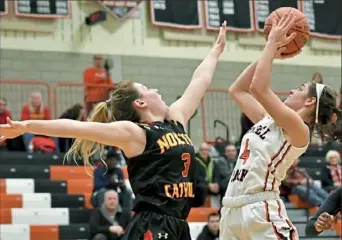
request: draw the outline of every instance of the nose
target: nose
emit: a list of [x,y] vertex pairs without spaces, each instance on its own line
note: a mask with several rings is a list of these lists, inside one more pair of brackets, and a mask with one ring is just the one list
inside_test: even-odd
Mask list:
[[290,90],[290,95],[294,94],[294,90]]

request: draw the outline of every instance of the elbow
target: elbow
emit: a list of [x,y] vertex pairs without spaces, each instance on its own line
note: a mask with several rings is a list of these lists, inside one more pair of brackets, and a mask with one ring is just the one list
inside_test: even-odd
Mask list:
[[265,87],[259,84],[256,84],[252,82],[252,83],[249,88],[249,92],[254,96],[260,96],[265,93]]

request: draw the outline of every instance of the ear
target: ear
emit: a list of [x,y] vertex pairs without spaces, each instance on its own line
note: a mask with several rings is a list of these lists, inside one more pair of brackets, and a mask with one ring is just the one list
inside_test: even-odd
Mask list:
[[133,104],[134,104],[134,106],[138,109],[146,108],[147,107],[147,103],[141,100],[142,99],[138,99],[136,100],[135,100]]
[[316,105],[316,97],[311,97],[307,98],[304,105],[306,106],[304,107],[311,107]]

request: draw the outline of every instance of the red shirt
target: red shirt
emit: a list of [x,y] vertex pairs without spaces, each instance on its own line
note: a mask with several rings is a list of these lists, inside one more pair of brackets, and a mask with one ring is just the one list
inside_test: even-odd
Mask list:
[[10,111],[6,110],[4,110],[3,113],[0,114],[0,124],[5,124],[7,123],[6,118],[9,117],[12,119],[12,117]]
[[50,120],[51,118],[50,110],[48,106],[44,106],[42,111],[40,111],[40,108],[38,108],[34,111],[31,112],[29,107],[27,103],[26,105],[23,106],[21,114],[21,120]]

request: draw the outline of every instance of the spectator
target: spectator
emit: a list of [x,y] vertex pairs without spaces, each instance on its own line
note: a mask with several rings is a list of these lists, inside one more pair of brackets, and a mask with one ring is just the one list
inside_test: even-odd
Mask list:
[[[7,122],[7,117],[13,118],[11,117],[11,113],[7,108],[7,102],[5,98],[0,98],[0,124],[6,124]],[[2,141],[4,142],[0,142],[0,149],[4,149],[6,146],[6,141]]]
[[[51,120],[50,109],[47,105],[44,104],[42,100],[42,96],[40,92],[32,92],[30,97],[29,102],[22,107],[21,116],[21,120]],[[23,139],[26,150],[33,150],[34,147],[30,147],[31,144],[34,137],[34,135],[30,133],[26,133],[23,135]],[[54,147],[56,150],[57,146],[57,142],[55,141],[54,141]],[[50,142],[51,141],[47,140],[48,144],[50,147]],[[41,136],[39,140],[45,140]],[[43,143],[45,141],[38,141],[39,143]],[[44,138],[48,139],[47,137]],[[41,147],[36,147],[39,148]]]
[[100,207],[93,210],[90,220],[90,235],[89,240],[119,240],[123,234],[128,224],[130,217],[129,212],[123,211],[118,203],[118,194],[113,190],[107,190],[104,195],[104,202]]
[[[85,86],[85,98],[87,114],[91,112],[95,104],[108,99],[110,91],[113,90],[109,87],[113,85],[113,81],[110,75],[109,70],[104,68],[103,60],[103,56],[99,55],[94,55],[93,60],[93,66],[88,68],[84,70],[83,75],[83,82]],[[101,87],[89,86],[85,85],[98,85],[98,84],[102,85]],[[107,85],[107,88],[103,85]]]
[[313,74],[315,75],[312,76],[312,80],[314,83],[318,83],[323,84],[323,77],[321,73],[317,72]]
[[197,168],[196,176],[195,195],[195,196],[192,207],[201,207],[205,204],[207,196],[208,190],[208,185],[206,181],[206,172],[205,170],[202,166],[201,167],[197,161],[196,169]]
[[221,137],[217,137],[215,140],[215,144],[214,147],[217,152],[219,156],[220,157],[224,155],[225,147],[228,143],[228,142]]
[[132,192],[126,187],[124,179],[124,175],[121,168],[117,167],[117,162],[119,159],[119,155],[114,151],[110,151],[107,155],[105,162],[107,166],[103,165],[96,167],[94,171],[94,188],[92,198],[92,203],[94,207],[98,207],[102,205],[104,201],[104,195],[107,190],[115,190],[119,195],[119,202],[124,209],[131,210],[132,206]]
[[225,147],[224,154],[224,156],[220,158],[217,164],[218,164],[220,171],[220,176],[222,176],[222,179],[220,183],[220,193],[222,199],[224,195],[228,185],[230,178],[235,166],[237,158],[237,150],[235,146],[236,145],[230,144]]
[[198,237],[197,240],[219,240],[219,233],[220,215],[217,213],[210,213],[208,217],[208,224],[205,226],[204,227],[202,231]]
[[[291,190],[291,193],[299,196],[303,200],[308,201],[309,204],[313,206],[320,206],[323,202],[329,195],[326,191],[318,187],[313,184],[313,180],[308,174],[305,169],[298,167],[299,160],[297,159],[287,172],[287,176],[283,183],[287,187]],[[307,177],[309,180],[309,187],[307,184]],[[309,196],[307,195],[309,191]]]
[[200,169],[197,174],[205,174],[205,176],[201,176],[206,179],[206,183],[208,184],[208,192],[211,194],[215,195],[219,194],[219,190],[220,174],[219,169],[217,165],[213,159],[209,156],[209,145],[205,142],[201,144],[199,151],[200,152],[196,154],[197,165]]
[[321,177],[322,187],[329,192],[336,189],[341,186],[342,178],[342,174],[341,159],[340,155],[338,151],[330,150],[326,155],[326,157],[327,165],[321,169]]
[[[61,119],[65,118],[66,119],[70,119],[74,120],[83,121],[85,120],[85,114],[84,107],[80,104],[75,104],[75,105],[65,111],[60,117]],[[73,139],[67,138],[59,138],[59,144],[60,152],[67,152],[70,148],[72,144]]]

